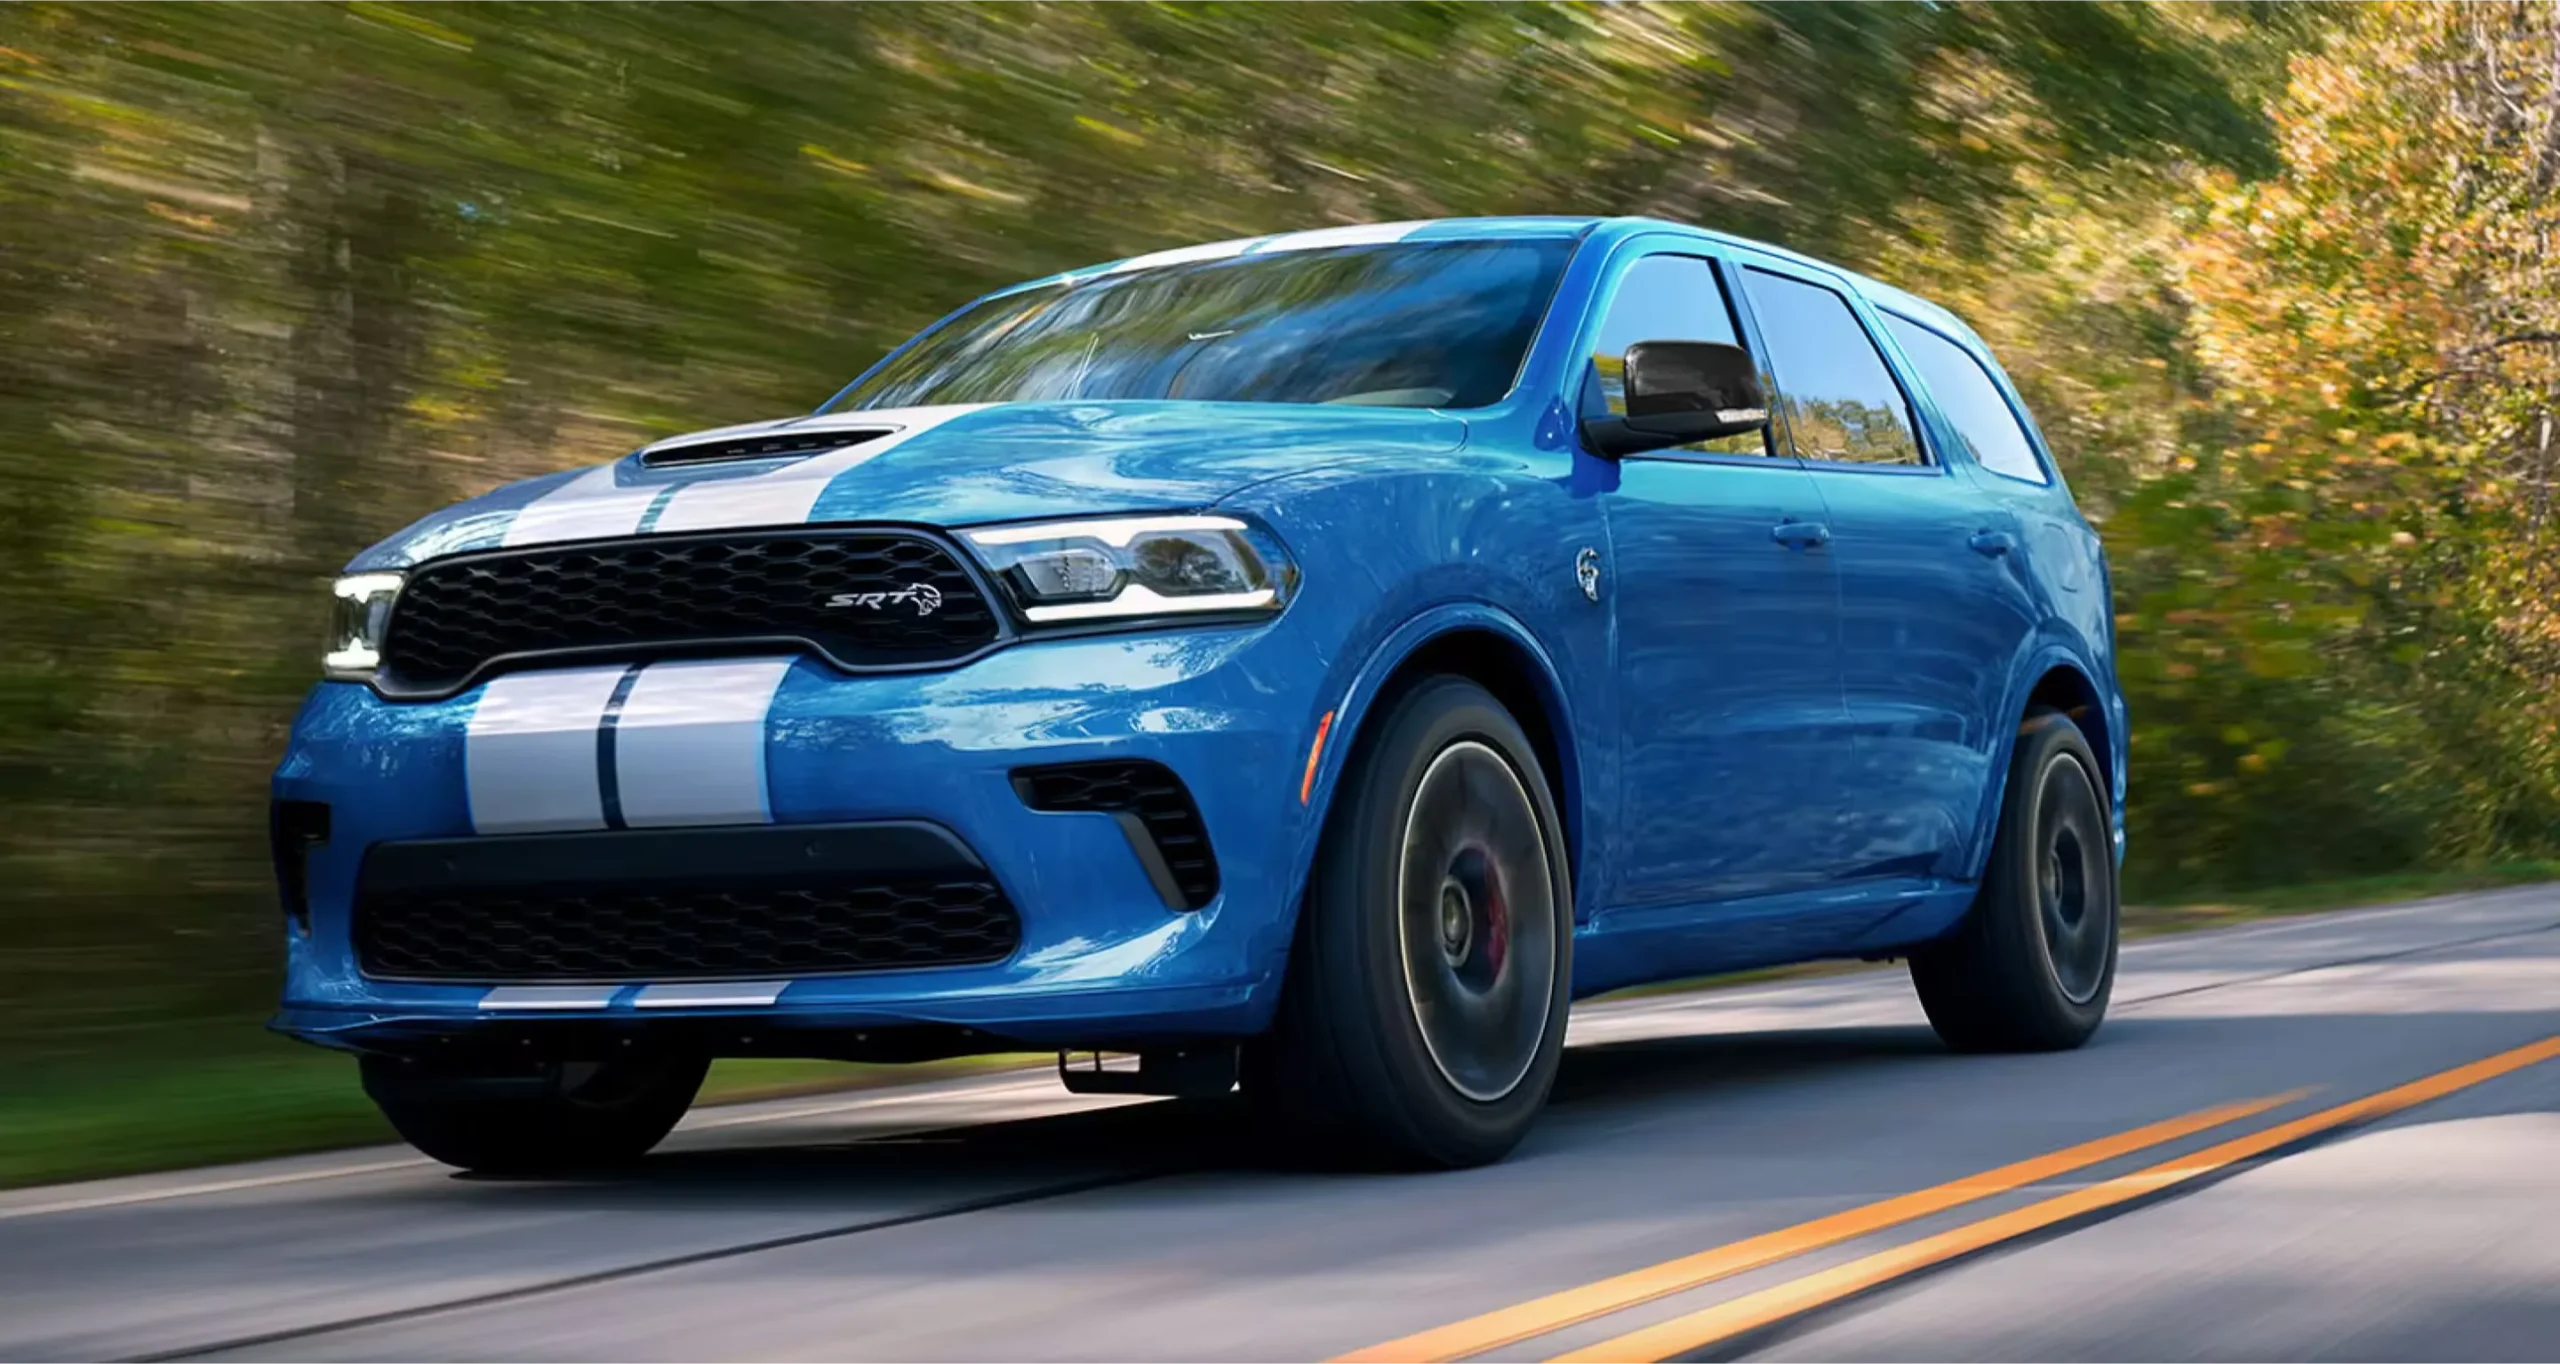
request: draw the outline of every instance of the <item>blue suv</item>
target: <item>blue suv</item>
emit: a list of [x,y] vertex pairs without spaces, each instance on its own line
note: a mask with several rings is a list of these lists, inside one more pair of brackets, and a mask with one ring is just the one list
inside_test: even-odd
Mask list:
[[1958,1049],[2069,1048],[2098,1026],[2115,970],[2125,739],[2104,557],[2012,386],[1963,322],[1907,292],[1774,248],[1660,221],[1521,218],[1343,227],[1171,250],[1030,283],[980,299],[903,344],[813,414],[665,439],[603,466],[513,484],[432,516],[360,554],[336,582],[329,652],[274,780],[273,836],[289,931],[281,1031],[359,1055],[366,1090],[418,1148],[462,1167],[525,1171],[638,1157],[670,1130],[715,1056],[778,1055],[877,1061],[1054,1049],[1073,1089],[1243,1097],[1285,1130],[1360,1160],[1443,1167],[1495,1160],[1519,1140],[1552,1086],[1571,1000],[1640,983],[1827,957],[1906,958],[1931,1022]]

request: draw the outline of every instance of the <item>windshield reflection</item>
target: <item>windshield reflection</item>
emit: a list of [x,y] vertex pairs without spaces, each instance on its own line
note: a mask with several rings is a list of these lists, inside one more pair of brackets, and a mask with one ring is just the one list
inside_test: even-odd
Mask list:
[[1507,392],[1574,243],[1559,239],[1372,245],[1189,262],[1092,277],[987,300],[924,336],[830,408],[837,410],[963,403],[1119,398],[1465,408],[1489,405]]

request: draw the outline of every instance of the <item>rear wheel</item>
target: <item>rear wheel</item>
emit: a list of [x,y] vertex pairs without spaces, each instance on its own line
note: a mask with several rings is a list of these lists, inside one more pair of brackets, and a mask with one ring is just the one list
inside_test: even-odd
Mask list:
[[707,1071],[707,1060],[687,1058],[551,1064],[508,1073],[464,1072],[391,1057],[367,1056],[361,1062],[364,1088],[400,1135],[423,1153],[446,1164],[487,1173],[538,1173],[608,1166],[637,1160],[664,1138],[689,1107]]
[[1925,1011],[1942,1040],[1968,1052],[2054,1050],[2080,1046],[2102,1021],[2112,989],[2118,946],[2118,879],[2108,807],[2095,757],[2079,728],[2062,714],[2039,710],[2022,724],[2014,752],[2000,821],[1981,889],[1966,919],[1952,934],[1912,954],[1911,972]]
[[1288,1131],[1333,1156],[1406,1167],[1456,1167],[1498,1160],[1519,1141],[1544,1103],[1558,1064],[1570,989],[1571,893],[1558,819],[1534,752],[1513,717],[1484,689],[1461,678],[1433,678],[1405,693],[1360,744],[1335,805],[1301,921],[1274,1031],[1247,1051],[1246,1092]]

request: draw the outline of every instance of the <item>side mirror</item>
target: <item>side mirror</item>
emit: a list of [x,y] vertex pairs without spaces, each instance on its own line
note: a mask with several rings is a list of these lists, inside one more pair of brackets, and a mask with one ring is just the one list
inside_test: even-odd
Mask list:
[[1582,424],[1586,441],[1594,450],[1614,458],[1766,428],[1770,419],[1756,364],[1744,348],[1724,343],[1685,341],[1648,341],[1629,346],[1624,355],[1625,415],[1588,419]]

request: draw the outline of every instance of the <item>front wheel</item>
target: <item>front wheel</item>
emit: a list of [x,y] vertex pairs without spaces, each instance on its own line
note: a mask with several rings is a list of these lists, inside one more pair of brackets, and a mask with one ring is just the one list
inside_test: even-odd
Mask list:
[[663,1139],[690,1106],[709,1066],[702,1058],[629,1059],[595,1063],[554,1063],[506,1073],[469,1072],[394,1057],[366,1056],[360,1061],[364,1088],[400,1136],[432,1159],[473,1171],[504,1174],[544,1173],[609,1166],[637,1160]]
[[2028,717],[2018,736],[1989,865],[1975,903],[1958,930],[1912,954],[1911,973],[1929,1020],[1944,1041],[1962,1051],[2032,1051],[2074,1048],[2091,1036],[2105,1015],[2115,973],[2119,932],[2118,878],[2107,802],[2094,755],[2077,725],[2061,714],[2042,710]]
[[1555,807],[1533,749],[1502,704],[1471,681],[1443,676],[1408,690],[1360,741],[1327,828],[1272,1034],[1248,1051],[1246,1090],[1286,1130],[1334,1156],[1404,1167],[1458,1167],[1496,1161],[1518,1143],[1543,1105],[1558,1067],[1570,994],[1571,888]]

